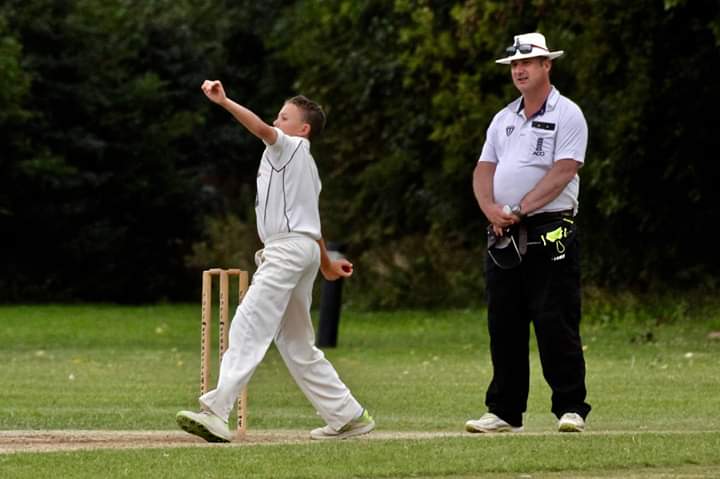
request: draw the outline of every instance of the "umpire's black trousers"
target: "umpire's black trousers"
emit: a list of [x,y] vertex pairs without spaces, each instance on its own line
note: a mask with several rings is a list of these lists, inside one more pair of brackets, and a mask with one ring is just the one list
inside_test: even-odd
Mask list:
[[[530,322],[534,327],[544,377],[552,390],[552,411],[558,418],[567,412],[575,412],[585,418],[592,407],[586,403],[585,364],[579,328],[581,313],[580,284],[580,247],[578,237],[576,233],[564,245],[564,256],[541,245],[529,245],[521,264],[513,269],[505,270],[494,264],[490,258],[486,258],[486,278],[489,330],[493,377],[486,394],[487,409],[515,427],[522,425],[522,415],[527,409],[530,373],[529,360],[529,340]],[[538,239],[531,234],[527,237],[531,241]]]

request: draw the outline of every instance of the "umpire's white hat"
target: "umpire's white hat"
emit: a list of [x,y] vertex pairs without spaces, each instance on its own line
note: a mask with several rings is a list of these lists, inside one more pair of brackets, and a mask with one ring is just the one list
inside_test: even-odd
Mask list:
[[515,60],[537,57],[547,57],[552,60],[563,55],[565,51],[550,51],[547,46],[545,38],[541,33],[534,32],[514,36],[514,44],[506,49],[507,57],[496,60],[496,63],[505,64],[509,64]]

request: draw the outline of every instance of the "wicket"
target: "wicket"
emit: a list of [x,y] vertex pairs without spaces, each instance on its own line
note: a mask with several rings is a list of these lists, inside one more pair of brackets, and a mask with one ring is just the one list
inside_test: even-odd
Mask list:
[[[228,346],[228,339],[230,322],[229,317],[229,304],[230,300],[229,285],[231,276],[236,276],[238,280],[238,304],[241,302],[248,288],[248,272],[237,269],[228,269],[214,268],[203,271],[202,277],[202,310],[201,333],[201,366],[200,377],[201,395],[209,391],[210,367],[212,316],[213,288],[213,276],[219,276],[219,360],[221,361],[224,353]],[[245,434],[247,427],[247,387],[243,387],[237,405],[237,421],[236,438],[242,438]]]

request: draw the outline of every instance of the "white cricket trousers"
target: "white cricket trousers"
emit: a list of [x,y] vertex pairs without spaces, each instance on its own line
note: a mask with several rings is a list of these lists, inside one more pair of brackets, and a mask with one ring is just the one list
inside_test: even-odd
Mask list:
[[307,235],[288,233],[274,236],[266,240],[264,249],[256,254],[257,269],[245,297],[237,309],[230,327],[228,348],[222,357],[217,388],[201,396],[198,402],[226,421],[243,386],[247,384],[273,341],[296,383],[325,422],[335,429],[339,429],[362,413],[362,407],[352,395],[322,351],[315,347],[315,337],[310,314],[313,284],[320,264],[320,249],[318,243]]

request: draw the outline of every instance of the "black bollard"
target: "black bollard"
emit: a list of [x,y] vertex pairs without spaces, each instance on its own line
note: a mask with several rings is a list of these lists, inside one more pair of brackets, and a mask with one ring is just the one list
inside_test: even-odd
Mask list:
[[[339,278],[334,281],[328,281],[322,278],[320,312],[316,342],[317,347],[336,347],[340,317],[342,290],[343,278]],[[334,260],[342,257],[340,245],[329,241],[326,245],[330,258]]]

